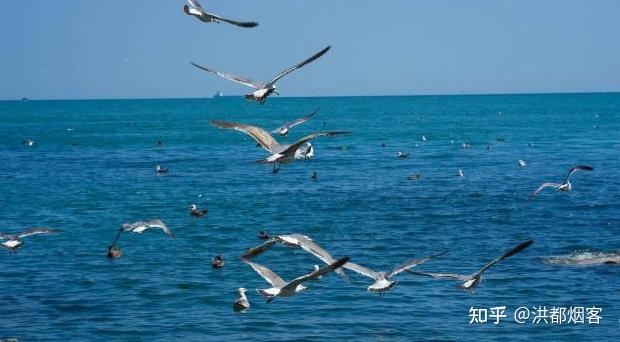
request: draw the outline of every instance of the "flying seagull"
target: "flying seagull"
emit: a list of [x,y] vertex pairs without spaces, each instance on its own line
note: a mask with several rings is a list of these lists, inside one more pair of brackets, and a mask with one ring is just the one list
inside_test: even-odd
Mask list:
[[499,262],[521,251],[530,246],[533,242],[533,240],[530,240],[523,242],[518,245],[498,258],[490,262],[476,272],[470,275],[451,274],[435,273],[418,272],[407,270],[408,273],[432,277],[432,278],[442,280],[455,280],[463,282],[459,287],[460,289],[469,290],[474,290],[479,284],[482,279],[482,276],[485,271]]
[[389,290],[398,283],[391,279],[392,277],[418,265],[422,264],[434,258],[447,253],[447,251],[417,259],[410,260],[402,264],[387,272],[377,272],[357,264],[349,262],[342,267],[371,278],[376,281],[367,288],[368,291],[381,294]]
[[268,96],[275,92],[278,96],[280,94],[275,86],[275,84],[278,80],[295,70],[300,68],[314,61],[319,58],[329,50],[332,47],[330,45],[308,59],[296,65],[285,70],[280,73],[267,83],[258,83],[248,79],[227,73],[221,72],[205,67],[199,65],[195,63],[191,62],[192,65],[203,70],[217,75],[230,81],[242,84],[255,89],[255,91],[251,94],[245,95],[246,99],[263,104]]
[[[327,265],[334,263],[337,260],[330,256],[332,255],[307,236],[300,234],[291,234],[289,235],[278,235],[273,237],[259,246],[248,250],[242,256],[242,260],[249,260],[264,252],[275,244],[278,243],[291,247],[298,247],[318,258]],[[342,269],[338,269],[334,271],[341,276],[346,276]]]
[[262,277],[273,286],[267,289],[257,289],[258,293],[267,298],[267,302],[271,302],[275,297],[291,297],[301,291],[306,289],[306,287],[302,285],[305,281],[315,279],[327,273],[334,271],[348,262],[349,257],[344,257],[325,267],[305,275],[299,277],[289,282],[286,282],[270,269],[262,265],[246,260],[245,262],[249,265]]
[[140,221],[132,223],[126,223],[122,225],[114,239],[108,248],[108,252],[107,256],[110,258],[119,258],[122,254],[121,249],[115,245],[123,232],[129,232],[141,234],[149,230],[154,229],[160,229],[167,235],[174,237],[174,233],[159,219],[153,219],[155,220]]
[[183,9],[186,14],[194,16],[203,22],[207,23],[211,22],[218,23],[221,21],[225,22],[241,27],[250,28],[258,26],[258,23],[254,22],[243,22],[227,19],[211,13],[206,12],[198,2],[197,0],[187,0],[188,4],[184,5]]
[[1,246],[9,251],[15,251],[21,247],[25,243],[20,239],[30,236],[40,234],[52,234],[61,232],[60,230],[56,230],[47,228],[33,228],[22,231],[20,234],[8,234],[0,233],[0,241],[4,241],[0,245]]
[[238,291],[239,297],[238,299],[234,301],[233,305],[234,311],[238,311],[237,312],[245,310],[249,308],[250,308],[250,304],[245,293],[248,291],[244,288],[239,288]]
[[309,114],[286,123],[270,132],[272,134],[278,133],[281,136],[287,136],[289,132],[290,128],[291,128],[302,123],[303,123],[313,117],[320,109],[321,108],[318,108]]
[[214,126],[220,128],[238,130],[248,135],[254,139],[266,150],[271,153],[270,157],[256,162],[266,164],[274,164],[273,172],[278,173],[281,164],[287,164],[294,161],[297,150],[304,144],[320,136],[336,136],[349,133],[351,132],[333,131],[319,132],[313,133],[302,138],[290,145],[281,145],[272,137],[270,133],[259,127],[243,124],[215,120],[209,122]]
[[537,190],[533,192],[529,199],[531,199],[536,196],[539,192],[548,187],[554,188],[556,190],[566,192],[570,192],[572,189],[572,185],[569,180],[572,174],[578,171],[591,171],[595,170],[592,167],[584,165],[577,165],[570,170],[563,183],[550,183],[552,182],[543,183]]

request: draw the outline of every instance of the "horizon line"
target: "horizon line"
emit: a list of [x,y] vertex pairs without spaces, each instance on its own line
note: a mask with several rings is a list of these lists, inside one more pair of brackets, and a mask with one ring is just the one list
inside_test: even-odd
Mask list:
[[[270,98],[272,100],[278,99],[301,98],[335,98],[358,97],[425,97],[448,96],[511,96],[534,95],[568,95],[591,94],[611,94],[620,93],[620,89],[616,91],[585,91],[563,92],[508,92],[504,93],[500,92],[496,93],[450,93],[428,94],[409,94],[387,95],[327,95],[305,96],[283,96]],[[122,97],[114,98],[38,98],[34,99],[26,97],[19,99],[10,99],[0,100],[0,102],[17,102],[40,101],[116,101],[125,100],[129,101],[142,100],[197,100],[216,99],[219,97],[148,97],[126,98]],[[242,93],[234,95],[225,95],[219,98],[234,98],[243,97]]]

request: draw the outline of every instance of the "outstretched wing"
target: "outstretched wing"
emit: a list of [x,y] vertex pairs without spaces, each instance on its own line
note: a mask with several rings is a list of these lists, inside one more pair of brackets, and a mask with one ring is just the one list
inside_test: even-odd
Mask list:
[[565,179],[565,182],[567,182],[573,173],[577,172],[578,171],[591,171],[595,170],[591,167],[586,165],[577,165],[571,169]]
[[530,246],[534,241],[532,240],[528,240],[526,241],[521,243],[510,250],[498,258],[490,262],[472,276],[472,278],[477,278],[489,268],[501,261],[515,254],[520,252]]
[[404,270],[407,272],[411,274],[431,277],[435,279],[442,280],[450,280],[467,281],[471,279],[471,277],[470,276],[455,274],[439,273],[435,273],[419,272],[408,270]]
[[562,186],[563,185],[558,183],[554,183],[546,182],[548,183],[544,183],[538,188],[530,195],[529,199],[531,199],[536,196],[539,192],[548,187],[552,187],[556,189]]
[[194,66],[200,69],[219,76],[230,81],[237,83],[256,89],[260,89],[264,87],[264,85],[255,82],[249,79],[233,75],[229,73],[220,72],[197,64],[193,62],[189,62]]
[[349,262],[345,264],[344,263],[343,268],[348,269],[362,275],[369,277],[373,279],[378,279],[379,275],[378,273],[363,266],[353,263]]
[[347,263],[350,258],[348,257],[344,257],[330,264],[325,267],[319,269],[312,272],[308,274],[297,278],[293,280],[287,284],[281,289],[285,290],[290,289],[295,289],[299,285],[308,280],[315,279],[327,273],[334,271],[340,267]]
[[254,22],[242,22],[224,18],[217,15],[211,14],[211,16],[217,20],[225,22],[241,27],[248,28],[252,28],[258,26],[258,23]]
[[313,133],[298,140],[293,144],[287,147],[281,154],[285,155],[291,153],[295,153],[301,146],[307,142],[320,136],[335,136],[349,134],[352,132],[336,131],[327,131],[325,132],[319,132]]
[[127,231],[134,231],[140,228],[146,228],[145,231],[151,229],[160,229],[167,235],[174,236],[174,234],[160,219],[154,219],[156,220],[139,221],[131,224],[127,224],[123,225],[123,229]]
[[427,261],[444,254],[448,252],[446,251],[444,252],[417,259],[413,259],[402,264],[396,267],[390,272],[387,275],[388,278],[403,272],[404,271],[416,266],[424,263]]
[[52,234],[61,232],[62,231],[53,229],[47,228],[32,228],[21,232],[18,236],[18,238],[21,238],[33,235],[42,234]]
[[259,246],[252,248],[248,249],[241,257],[242,259],[246,261],[250,260],[269,249],[275,244],[277,243],[277,240],[274,238],[268,240]]
[[328,51],[331,47],[332,46],[327,46],[327,47],[317,53],[311,57],[304,61],[300,63],[281,72],[265,85],[265,87],[269,87],[276,83],[279,79],[283,77],[289,73],[306,65],[314,61],[319,58]]
[[262,265],[248,261],[244,261],[249,265],[262,277],[269,283],[273,286],[279,288],[284,287],[287,283],[281,278],[276,274],[268,268]]
[[291,121],[284,124],[280,127],[270,132],[273,133],[277,133],[280,129],[285,128],[291,128],[304,122],[308,120],[317,113],[320,109],[321,108],[318,108],[309,114]]
[[240,131],[250,136],[258,142],[263,148],[269,152],[273,153],[277,153],[281,148],[280,144],[266,131],[260,127],[230,122],[218,120],[213,120],[209,122],[214,126],[220,128],[228,129],[232,129]]

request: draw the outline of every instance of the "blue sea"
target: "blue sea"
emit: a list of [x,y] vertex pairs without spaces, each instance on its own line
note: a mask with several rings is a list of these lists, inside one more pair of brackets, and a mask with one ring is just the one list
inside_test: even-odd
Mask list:
[[[9,233],[40,225],[64,230],[61,234],[26,237],[24,246],[14,254],[0,249],[0,338],[14,337],[22,341],[315,341],[399,341],[404,340],[493,341],[545,339],[551,341],[619,340],[620,336],[620,269],[617,265],[582,267],[544,264],[544,257],[620,249],[620,93],[600,94],[290,98],[270,98],[263,107],[239,98],[147,100],[35,101],[0,102],[0,232]],[[349,271],[350,283],[333,274],[306,284],[309,288],[292,298],[277,298],[269,304],[254,290],[270,286],[238,257],[248,248],[262,243],[256,236],[263,229],[272,234],[304,233],[337,257],[350,256],[352,261],[378,271],[388,270],[405,261],[445,250],[450,252],[413,270],[470,274],[521,241],[535,239],[534,245],[488,270],[478,289],[472,293],[459,290],[456,282],[435,280],[403,273],[394,277],[399,283],[382,298],[365,290],[373,281]],[[293,128],[285,143],[318,130],[351,130],[351,135],[316,139],[314,159],[283,165],[278,175],[256,161],[268,155],[243,133],[215,128],[208,123],[213,119],[250,123],[270,129],[321,107],[314,119]],[[279,245],[255,259],[288,280],[309,272],[320,261],[303,251]],[[514,313],[518,307],[598,307],[600,322],[568,323],[534,322],[534,314],[523,324],[515,322]],[[106,259],[107,246],[123,223],[159,217],[177,234],[173,239],[158,231],[123,236],[120,241],[124,254],[119,260]],[[561,182],[570,168],[578,164],[590,165],[596,170],[572,175],[573,191],[568,194],[547,190],[530,202],[527,196],[543,182]],[[470,309],[504,307],[506,318],[471,324]],[[232,310],[238,287],[247,287],[252,308],[239,314]],[[203,219],[190,216],[186,207],[193,202],[210,211]],[[224,269],[211,269],[211,259],[220,254],[227,260]],[[170,168],[167,174],[155,175],[155,164]],[[409,159],[396,158],[397,151],[410,152]],[[35,141],[31,148],[21,144],[27,138]],[[517,166],[519,158],[528,163],[524,169]],[[319,179],[309,178],[315,170]]]

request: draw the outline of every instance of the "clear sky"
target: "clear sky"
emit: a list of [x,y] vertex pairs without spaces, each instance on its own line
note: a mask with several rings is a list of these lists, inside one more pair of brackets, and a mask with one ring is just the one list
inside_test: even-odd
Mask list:
[[194,68],[191,61],[265,82],[279,71],[304,59],[327,45],[333,45],[333,49],[316,62],[281,80],[279,87],[283,96],[378,95],[620,91],[620,1],[612,0],[425,0],[202,0],[203,6],[215,13],[235,19],[259,21],[260,26],[251,30],[224,24],[204,24],[182,12],[183,0],[1,0],[0,5],[0,99],[32,98],[47,99],[74,98],[115,98],[208,97],[218,90],[228,94],[244,94],[250,89],[223,80]]

